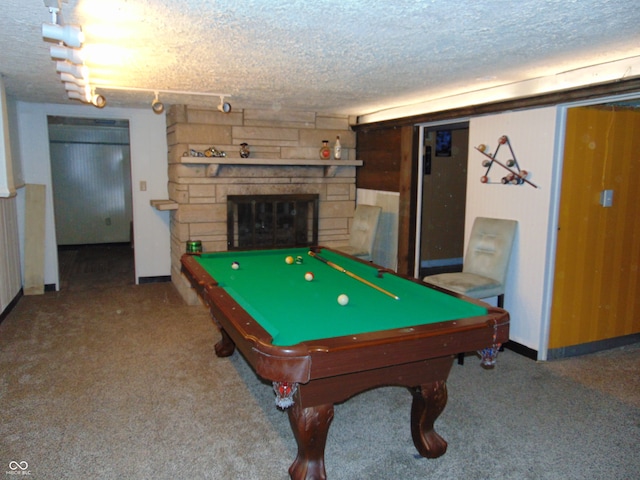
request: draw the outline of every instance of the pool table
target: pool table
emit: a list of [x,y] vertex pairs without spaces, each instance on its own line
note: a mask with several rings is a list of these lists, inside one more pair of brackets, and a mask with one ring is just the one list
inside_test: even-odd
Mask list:
[[[382,386],[405,386],[413,396],[411,412],[411,435],[419,455],[434,459],[445,453],[448,443],[434,431],[434,422],[445,407],[447,399],[446,381],[456,354],[472,351],[489,352],[489,365],[500,345],[508,340],[509,315],[505,310],[404,277],[382,267],[324,247],[237,251],[182,255],[182,272],[208,307],[222,338],[214,347],[218,357],[230,356],[238,348],[258,375],[273,383],[277,406],[288,409],[288,416],[298,448],[297,457],[289,469],[291,479],[326,479],[324,453],[328,430],[334,414],[334,406],[363,391]],[[341,305],[337,298],[343,294],[348,295],[348,303]]]

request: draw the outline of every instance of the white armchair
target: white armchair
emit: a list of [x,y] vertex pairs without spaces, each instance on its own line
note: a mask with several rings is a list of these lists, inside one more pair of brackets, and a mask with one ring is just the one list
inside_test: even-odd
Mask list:
[[382,207],[363,204],[356,205],[356,207],[350,233],[349,244],[333,247],[337,250],[365,260],[372,260],[372,253]]
[[[517,225],[517,221],[479,217],[474,221],[466,253],[463,262],[463,272],[440,274],[424,277],[424,282],[474,298],[481,299],[497,296],[497,305],[502,308],[504,304],[504,298],[508,268]],[[459,364],[463,357],[459,356]]]

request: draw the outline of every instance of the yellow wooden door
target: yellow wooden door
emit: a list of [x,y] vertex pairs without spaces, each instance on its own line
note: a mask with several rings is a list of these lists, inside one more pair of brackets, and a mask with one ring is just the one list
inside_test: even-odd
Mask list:
[[[572,346],[640,332],[640,112],[613,106],[595,106],[568,109],[557,246],[549,344],[550,349]],[[602,190],[613,190],[612,207],[601,206]]]

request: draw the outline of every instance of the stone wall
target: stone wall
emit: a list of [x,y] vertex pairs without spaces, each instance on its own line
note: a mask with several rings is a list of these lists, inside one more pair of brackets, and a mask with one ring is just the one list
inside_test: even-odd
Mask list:
[[[319,151],[323,140],[329,140],[331,147],[339,135],[342,146],[342,160],[355,160],[355,133],[350,130],[348,117],[318,114],[313,112],[289,112],[265,110],[245,110],[224,114],[217,110],[178,105],[171,107],[167,117],[167,127],[169,178],[169,199],[178,207],[171,212],[171,239],[172,281],[188,303],[197,303],[197,298],[180,272],[180,257],[185,251],[187,240],[201,240],[205,251],[227,251],[227,195],[296,194],[319,194],[319,244],[329,246],[348,243],[350,222],[355,207],[356,195],[355,181],[356,167],[347,165],[332,169],[321,166],[304,164],[305,160],[320,160]],[[211,147],[226,152],[226,159],[231,163],[211,166],[208,158],[188,157],[189,150],[203,151]],[[249,160],[256,162],[250,165],[234,165],[233,160],[240,160],[240,143],[248,143],[251,152]]]

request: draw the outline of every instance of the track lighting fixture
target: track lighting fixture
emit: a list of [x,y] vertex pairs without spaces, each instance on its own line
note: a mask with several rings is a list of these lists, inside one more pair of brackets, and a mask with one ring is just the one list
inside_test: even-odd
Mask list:
[[155,96],[151,106],[154,113],[159,114],[164,113],[164,104],[159,99],[159,94],[162,93],[170,95],[183,95],[196,96],[219,97],[221,102],[217,109],[224,113],[229,113],[231,110],[231,105],[223,100],[225,96],[231,96],[224,94],[174,90],[149,89],[143,88],[108,85],[94,85],[94,87],[101,89],[144,92],[152,92]]
[[104,108],[107,102],[105,97],[100,94],[96,94],[95,91],[92,91],[89,86],[81,87],[72,83],[65,83],[65,87],[67,94],[70,99],[74,99],[79,100],[85,103],[89,103],[93,105],[98,108]]
[[220,96],[220,105],[218,106],[218,110],[223,113],[229,113],[231,110],[231,106],[228,102],[224,102],[224,96]]
[[87,67],[82,67],[78,65],[72,64],[66,61],[56,61],[56,68],[59,73],[67,73],[73,76],[78,79],[88,79],[88,71]]
[[86,102],[86,100],[85,96],[75,91],[69,90],[68,89],[67,94],[70,99],[74,99],[79,100],[83,102]]
[[63,83],[74,83],[80,86],[84,86],[88,84],[87,80],[84,78],[77,78],[69,73],[61,72],[60,74],[60,78]]
[[82,65],[85,61],[84,54],[83,50],[66,47],[62,45],[55,45],[50,47],[50,54],[53,59],[62,60],[66,60],[73,64]]
[[90,90],[88,86],[86,87],[78,85],[74,83],[71,83],[67,82],[64,84],[66,92],[73,91],[81,94],[85,94],[85,92],[90,92]]
[[91,97],[91,101],[89,102],[95,106],[95,107],[99,108],[103,108],[105,107],[107,102],[105,97],[103,95],[92,92]]
[[54,40],[61,43],[50,47],[50,55],[56,62],[56,70],[60,73],[60,77],[64,84],[69,98],[92,104],[98,108],[102,108],[107,104],[104,95],[96,94],[89,84],[89,70],[84,64],[85,59],[84,54],[80,49],[85,39],[81,26],[67,25],[60,25],[58,16],[61,8],[61,0],[44,0],[44,4],[48,7],[51,15],[51,23],[42,23],[42,34],[45,40]]
[[42,26],[42,34],[45,39],[55,40],[61,42],[70,47],[80,47],[84,41],[84,35],[80,27],[72,25],[66,25],[62,26],[57,24],[43,23]]
[[158,97],[158,92],[153,92],[155,93],[155,97],[151,104],[153,112],[157,114],[161,114],[164,110],[164,106],[160,101]]

